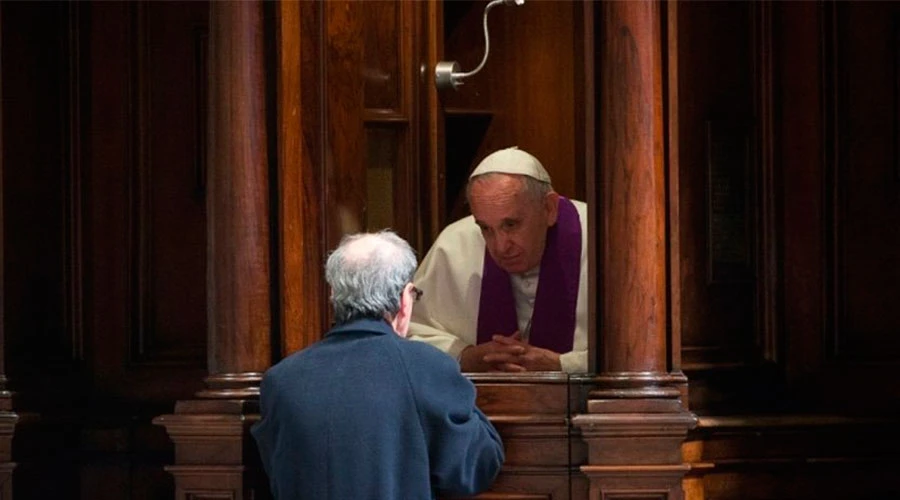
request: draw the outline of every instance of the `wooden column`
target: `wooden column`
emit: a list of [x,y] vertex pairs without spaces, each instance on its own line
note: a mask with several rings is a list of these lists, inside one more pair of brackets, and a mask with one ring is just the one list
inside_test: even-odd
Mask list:
[[[11,450],[17,415],[13,412],[11,393],[7,390],[5,372],[5,353],[4,306],[5,302],[4,287],[4,263],[3,254],[4,242],[3,223],[4,219],[3,206],[3,180],[2,115],[2,108],[0,108],[0,500],[12,500],[12,473],[15,465],[12,461]],[[2,81],[2,74],[0,74],[0,81]]]
[[175,445],[176,464],[167,468],[175,477],[176,498],[253,498],[261,470],[255,465],[256,451],[248,437],[248,428],[257,416],[259,382],[271,359],[270,337],[271,331],[269,207],[269,191],[265,105],[266,97],[263,4],[257,0],[236,2],[211,2],[208,54],[208,109],[207,214],[208,368],[207,387],[197,394],[198,399],[177,402],[174,414],[158,417],[155,422],[165,426]]
[[600,77],[598,119],[600,124],[599,165],[603,182],[599,184],[599,253],[599,374],[587,401],[587,412],[573,418],[588,446],[588,464],[580,469],[590,478],[590,499],[641,498],[683,499],[681,480],[687,469],[681,458],[681,443],[697,419],[682,406],[680,395],[686,379],[674,369],[672,337],[669,330],[669,276],[667,262],[667,193],[666,128],[663,59],[665,45],[661,28],[664,17],[661,4],[653,1],[603,2],[599,19],[601,36],[597,57]]
[[209,43],[207,200],[208,240],[207,244],[208,356],[210,375],[207,379],[208,388],[198,395],[211,398],[242,398],[256,396],[261,373],[269,366],[271,321],[269,258],[268,170],[265,107],[265,61],[262,6],[259,1],[244,2],[211,2]]

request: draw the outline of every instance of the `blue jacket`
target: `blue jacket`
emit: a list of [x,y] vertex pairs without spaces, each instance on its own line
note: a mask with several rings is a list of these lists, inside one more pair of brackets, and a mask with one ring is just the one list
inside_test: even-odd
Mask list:
[[460,372],[457,362],[430,345],[400,338],[385,321],[359,320],[330,330],[323,340],[285,358],[266,372],[260,388],[261,420],[252,428],[275,499],[348,500],[399,500],[432,499],[436,495],[473,495],[491,486],[504,459],[502,443],[495,429],[475,404],[475,387]]

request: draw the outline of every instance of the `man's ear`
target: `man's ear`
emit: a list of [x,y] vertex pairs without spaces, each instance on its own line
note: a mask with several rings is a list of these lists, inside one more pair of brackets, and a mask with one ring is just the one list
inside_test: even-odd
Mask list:
[[415,301],[411,292],[412,286],[411,284],[407,284],[404,288],[402,295],[401,293],[400,308],[392,321],[392,325],[397,334],[403,337],[407,336],[413,305]]
[[556,191],[551,191],[545,195],[543,209],[546,214],[547,220],[547,227],[550,227],[556,224],[558,217],[558,211],[559,195]]

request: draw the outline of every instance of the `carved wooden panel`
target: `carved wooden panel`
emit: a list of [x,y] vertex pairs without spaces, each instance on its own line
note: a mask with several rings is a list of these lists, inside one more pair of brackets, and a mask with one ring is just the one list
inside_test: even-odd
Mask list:
[[823,307],[825,301],[824,246],[825,222],[822,215],[825,191],[823,169],[827,150],[821,142],[824,131],[823,86],[820,75],[824,74],[821,55],[823,9],[811,3],[779,3],[778,14],[781,21],[775,25],[777,35],[786,34],[791,42],[779,46],[779,63],[776,70],[785,76],[778,81],[780,88],[775,97],[782,103],[783,129],[792,131],[792,138],[785,143],[775,160],[786,166],[782,171],[783,190],[792,194],[783,199],[783,272],[784,328],[791,341],[785,351],[788,376],[805,389],[803,380],[816,372],[824,359],[823,335],[826,318]]
[[893,298],[900,295],[900,219],[900,183],[897,179],[896,168],[899,160],[896,140],[899,124],[895,103],[899,100],[896,31],[900,8],[891,3],[836,4],[830,31],[834,45],[829,53],[832,73],[826,76],[833,82],[828,102],[833,103],[835,123],[826,140],[833,147],[834,163],[828,179],[827,207],[830,224],[830,267],[833,291],[830,315],[835,321],[830,331],[829,354],[837,363],[890,363],[896,367],[900,359],[900,312]]
[[[21,390],[29,377],[37,373],[65,372],[58,382],[77,382],[77,366],[84,359],[83,296],[82,230],[81,177],[83,169],[80,136],[83,117],[80,101],[83,88],[78,81],[83,69],[82,37],[84,33],[73,19],[82,11],[80,7],[48,3],[39,5],[13,4],[3,6],[3,126],[4,278],[4,322],[8,371],[14,389]],[[13,50],[25,46],[30,50]]]
[[92,11],[95,20],[92,40],[91,134],[86,137],[93,156],[86,185],[90,193],[85,217],[89,226],[90,311],[93,369],[100,390],[139,400],[171,400],[191,394],[200,381],[206,355],[205,232],[205,203],[202,171],[203,147],[195,142],[203,131],[202,89],[205,85],[202,45],[208,16],[206,4],[149,4],[97,5]]
[[900,344],[895,333],[900,326],[900,314],[889,298],[900,293],[897,247],[900,242],[900,206],[897,202],[900,188],[894,172],[898,156],[895,140],[898,122],[893,104],[898,98],[896,70],[896,4],[871,2],[856,4],[827,4],[817,8],[782,5],[786,20],[783,27],[785,62],[782,67],[785,83],[784,112],[791,119],[783,125],[798,134],[783,136],[784,191],[795,194],[784,199],[785,278],[784,282],[786,335],[790,335],[788,366],[795,401],[844,412],[862,413],[874,410],[896,410],[898,398],[897,367],[900,356]]
[[489,491],[475,498],[492,500],[497,499],[515,499],[530,500],[534,499],[561,500],[570,499],[569,478],[569,468],[536,468],[509,466],[505,466]]
[[[132,362],[142,364],[172,364],[204,366],[206,353],[206,220],[205,199],[206,169],[206,4],[177,9],[167,8],[161,3],[137,4],[131,15],[128,76],[131,82],[128,144],[131,158],[127,161],[128,203],[128,295]],[[177,93],[172,82],[180,82]]]
[[361,73],[363,67],[364,47],[363,38],[357,35],[363,32],[364,11],[359,4],[342,0],[324,3],[324,43],[323,52],[325,68],[324,82],[326,123],[326,150],[323,157],[326,180],[325,202],[328,207],[325,238],[329,249],[334,248],[343,234],[361,231],[365,226],[365,173],[364,150],[356,145],[365,144],[365,132],[362,117],[364,102],[364,84]]
[[776,54],[774,28],[778,20],[771,3],[702,3],[679,4],[675,12],[677,37],[677,102],[670,104],[677,109],[677,145],[672,145],[678,167],[676,223],[672,227],[679,232],[675,257],[680,263],[673,276],[677,281],[673,303],[677,306],[673,329],[681,336],[681,365],[690,379],[690,406],[701,411],[749,411],[753,408],[770,407],[778,396],[779,362],[782,358],[780,274],[785,268],[781,262],[780,204],[784,198],[779,164],[773,159],[777,151],[777,89],[774,82]]
[[474,498],[495,500],[504,499],[576,499],[585,497],[571,494],[572,458],[571,442],[573,430],[570,423],[569,377],[565,374],[548,373],[531,375],[513,374],[468,374],[476,384],[477,392],[476,403],[492,421],[503,439],[506,460],[499,476],[489,491]]
[[680,500],[684,498],[680,480],[688,467],[679,465],[663,466],[592,466],[582,466],[582,471],[592,479],[589,497],[592,500]]
[[364,112],[366,139],[366,196],[365,217],[367,230],[391,228],[414,245],[419,245],[418,219],[423,215],[419,186],[423,176],[416,157],[418,136],[415,128],[420,112],[416,95],[422,82],[419,77],[420,61],[416,55],[421,43],[417,21],[423,9],[420,2],[369,2],[363,4],[364,18]]
[[205,362],[205,220],[202,179],[203,91],[205,80],[203,41],[207,11],[206,3],[25,3],[2,6],[4,96],[3,121],[22,125],[3,129],[4,184],[6,356],[21,420],[12,449],[18,465],[14,487],[21,498],[63,498],[78,494],[99,500],[128,497],[141,500],[171,497],[173,483],[162,468],[172,449],[163,429],[151,426],[149,419],[177,398],[191,395],[202,384]]
[[[756,234],[748,224],[755,219],[748,212],[753,187],[749,161],[749,129],[740,125],[749,123],[753,113],[750,4],[701,2],[678,5],[678,55],[679,145],[680,276],[682,350],[684,369],[742,364],[755,357],[754,285],[746,279],[753,276],[752,244],[746,237]],[[742,220],[728,225],[723,222],[729,207],[732,214],[743,215]],[[731,191],[725,192],[724,180],[731,180]],[[740,143],[744,143],[743,152],[733,149]]]
[[684,447],[685,460],[691,463],[692,471],[696,475],[686,496],[688,500],[762,499],[769,498],[819,499],[869,498],[894,498],[900,491],[900,482],[892,472],[900,458],[893,444],[897,439],[896,423],[889,419],[863,418],[805,415],[701,418],[699,427],[691,433]]
[[369,2],[362,6],[365,19],[360,39],[364,46],[362,77],[364,82],[364,108],[371,113],[382,114],[398,114],[402,116],[408,109],[407,95],[414,91],[408,84],[408,75],[410,71],[408,51],[412,45],[410,17],[404,13],[414,7],[404,2]]
[[742,123],[709,121],[707,125],[707,161],[706,192],[707,282],[710,286],[751,281],[753,275],[753,247],[751,199],[750,154],[750,128]]

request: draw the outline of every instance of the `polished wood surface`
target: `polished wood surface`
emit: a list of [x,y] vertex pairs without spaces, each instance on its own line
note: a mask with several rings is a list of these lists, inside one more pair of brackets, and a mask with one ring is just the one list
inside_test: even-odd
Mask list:
[[[62,271],[66,320],[61,330],[72,338],[72,358],[88,361],[87,381],[100,391],[139,401],[164,402],[184,389],[180,380],[187,372],[200,375],[206,352],[205,275],[206,256],[202,248],[206,235],[203,184],[197,173],[204,149],[195,142],[202,128],[200,100],[203,80],[197,81],[200,61],[194,23],[206,21],[205,6],[179,11],[145,5],[107,5],[90,10],[92,31],[83,34],[70,16],[69,20],[78,32],[69,35],[74,51],[66,59],[79,61],[88,50],[92,58],[69,90],[67,134],[62,150],[70,153],[61,163],[65,173],[62,177],[65,264]],[[161,105],[169,100],[166,82],[185,77],[184,89],[174,104],[179,113]],[[178,47],[181,57],[170,57],[167,52]],[[79,37],[88,36],[89,45],[80,47]],[[72,395],[83,394],[83,388],[75,388]],[[89,15],[75,11],[67,15]],[[173,129],[181,131],[172,139]]]
[[[896,496],[898,487],[891,471],[896,465],[896,361],[895,310],[885,311],[883,297],[895,296],[893,270],[896,206],[890,167],[895,160],[893,110],[883,103],[896,102],[896,74],[890,74],[897,5],[867,1],[851,5],[775,2],[755,4],[682,3],[679,7],[683,43],[701,43],[702,49],[681,51],[682,101],[694,104],[688,114],[681,112],[683,129],[722,113],[738,118],[754,115],[754,231],[758,258],[754,282],[711,285],[687,274],[699,272],[704,211],[693,205],[681,218],[690,255],[682,259],[684,368],[690,378],[691,407],[704,415],[685,445],[685,458],[693,464],[685,486],[689,499],[826,498],[886,498]],[[700,202],[701,179],[682,167],[682,199],[691,204]],[[682,163],[703,157],[697,138],[682,136]],[[708,74],[710,58],[722,61],[720,74]],[[716,34],[723,19],[731,19],[729,31]],[[849,291],[866,279],[867,293]],[[874,265],[881,269],[878,280],[871,277]],[[742,316],[749,323],[729,325]],[[699,41],[717,39],[716,46]]]
[[821,33],[824,11],[819,7],[811,4],[782,7],[783,19],[777,28],[782,33],[790,27],[796,41],[783,47],[784,58],[778,70],[810,77],[784,79],[780,94],[785,110],[785,126],[795,131],[794,139],[783,146],[779,158],[782,163],[792,166],[783,173],[784,189],[792,190],[791,203],[796,209],[784,211],[784,262],[794,264],[784,266],[784,301],[792,307],[784,314],[785,330],[795,340],[787,348],[789,379],[801,381],[825,358],[825,347],[820,338],[829,320],[824,309],[824,293],[827,277],[820,266],[807,261],[825,257],[824,238],[826,224],[824,219],[823,194],[825,190],[825,180],[821,173],[827,151],[820,142],[825,126],[823,82],[810,76],[824,74],[821,57]]
[[[262,373],[271,364],[273,352],[271,346],[273,325],[271,295],[274,288],[281,294],[285,289],[272,286],[271,269],[281,267],[281,260],[272,265],[270,178],[265,37],[266,9],[261,1],[211,3],[210,8],[208,138],[207,196],[208,236],[206,244],[209,261],[207,269],[209,354],[207,388],[197,392],[197,399],[178,400],[173,413],[158,416],[153,422],[165,429],[174,445],[175,460],[167,469],[174,479],[175,498],[242,498],[245,492],[266,488],[258,463],[244,450],[256,405]],[[276,118],[289,132],[302,133],[297,124],[282,115]],[[281,85],[283,102],[297,111],[297,95],[285,95]],[[299,152],[286,151],[282,142],[276,152],[280,160]],[[296,76],[288,71],[282,79],[297,84]],[[276,206],[277,217],[285,214],[284,206]],[[288,10],[287,18],[296,17],[297,11]],[[296,186],[287,187],[288,200]],[[279,197],[285,189],[282,183],[277,192]]]
[[892,498],[900,492],[900,482],[894,472],[900,457],[895,445],[898,431],[895,419],[879,417],[851,417],[823,414],[787,414],[783,415],[744,415],[703,417],[684,445],[684,454],[700,484],[685,497],[694,500],[789,498],[841,499],[854,498]]
[[3,128],[4,326],[6,367],[19,420],[12,453],[18,462],[12,487],[19,498],[65,498],[84,493],[94,498],[157,498],[172,490],[171,477],[159,469],[170,460],[171,446],[162,428],[151,425],[150,418],[170,409],[173,402],[200,389],[206,372],[205,211],[202,176],[202,123],[205,112],[200,91],[206,85],[203,58],[208,5],[198,2],[187,5],[105,3],[2,5],[3,94],[16,96],[3,104],[3,123],[16,122],[16,128]]
[[474,498],[485,499],[514,499],[525,498],[580,499],[585,497],[577,492],[572,492],[572,483],[582,477],[573,467],[572,452],[573,442],[578,441],[576,432],[569,422],[574,409],[571,405],[569,376],[561,373],[538,373],[529,375],[494,374],[469,374],[477,389],[477,404],[495,425],[503,440],[506,459],[502,470],[489,491]]
[[597,228],[599,280],[597,284],[600,340],[595,388],[589,391],[585,410],[571,419],[587,446],[587,462],[580,467],[589,484],[588,498],[683,498],[682,479],[690,467],[681,460],[681,443],[697,418],[685,409],[680,398],[686,389],[686,380],[679,372],[668,373],[673,365],[670,353],[669,282],[668,209],[679,206],[669,200],[669,167],[666,156],[666,141],[669,137],[666,102],[679,96],[677,82],[664,81],[664,55],[671,38],[664,37],[666,15],[674,11],[652,2],[608,2],[601,6],[597,57],[600,101],[598,157],[602,181],[596,186],[602,220]]
[[599,370],[605,372],[660,372],[666,370],[667,300],[665,228],[666,201],[666,176],[664,160],[663,95],[661,57],[660,5],[648,2],[609,2],[602,5],[603,37],[599,44],[600,78],[600,109],[604,110],[600,117],[599,161],[603,172],[601,200],[605,217],[598,236],[602,277],[598,292],[602,301],[599,329],[603,330]]
[[[678,171],[680,187],[679,241],[681,246],[681,258],[679,262],[682,313],[679,320],[681,331],[685,365],[696,366],[742,362],[746,350],[753,344],[754,282],[746,280],[713,280],[707,262],[711,240],[708,229],[709,210],[708,195],[709,185],[707,159],[709,138],[704,131],[712,121],[714,127],[727,127],[747,121],[753,116],[752,85],[755,77],[751,56],[751,3],[718,4],[709,2],[679,4],[677,16],[679,69],[678,102],[692,104],[680,107],[677,126],[682,131],[678,143],[678,160],[682,166]],[[705,63],[712,59],[722,62],[714,66]],[[716,44],[707,43],[711,39],[718,40]],[[749,176],[751,181],[755,178],[756,172]]]
[[212,2],[210,6],[208,139],[207,198],[209,271],[207,277],[209,333],[209,392],[203,395],[223,397],[233,390],[246,391],[258,383],[258,376],[270,363],[270,333],[271,329],[268,146],[267,142],[263,24],[263,6],[259,1],[242,2]]
[[327,221],[325,237],[327,248],[335,248],[342,235],[363,230],[365,226],[365,181],[365,151],[362,146],[366,143],[364,124],[361,117],[363,111],[364,87],[360,74],[363,62],[363,9],[350,1],[339,0],[334,2],[326,2],[323,7],[324,23],[323,54],[325,67],[324,86],[327,120],[325,124],[326,132],[326,148],[323,158],[326,179]]
[[276,8],[277,30],[276,37],[279,71],[277,86],[278,136],[278,189],[279,269],[271,275],[280,285],[281,311],[280,331],[281,341],[280,350],[283,355],[296,351],[315,342],[326,325],[328,307],[322,265],[326,251],[323,238],[324,228],[322,223],[324,207],[322,162],[323,141],[320,92],[315,82],[319,80],[320,66],[315,63],[319,55],[318,30],[321,24],[321,4],[314,2],[280,2]]
[[425,178],[419,149],[428,149],[422,142],[421,117],[424,112],[419,95],[422,91],[420,62],[423,55],[423,36],[421,28],[424,12],[424,2],[370,3],[362,3],[363,27],[362,41],[365,47],[363,57],[363,117],[366,137],[365,152],[366,185],[365,228],[370,231],[390,228],[406,239],[416,248],[422,248],[420,220],[426,217],[428,205],[421,184]]
[[[668,309],[670,346],[682,346],[682,330],[680,318],[682,313],[681,282],[681,268],[677,263],[681,263],[681,227],[680,174],[681,170],[680,149],[680,120],[679,39],[679,13],[680,2],[667,2],[665,12],[665,29],[666,37],[663,58],[667,70],[666,81],[668,95],[666,121],[667,136],[666,159],[669,171],[667,187],[667,219],[668,229],[666,239],[668,246],[668,294],[669,298]],[[678,372],[682,370],[682,349],[673,348],[668,352],[670,370]],[[682,396],[682,401],[689,407],[689,400],[686,384]]]
[[[678,96],[671,106],[679,106],[675,126],[680,130],[678,142],[671,151],[672,161],[678,162],[679,191],[673,194],[680,207],[677,218],[671,214],[681,255],[673,263],[673,272],[680,274],[675,285],[681,313],[673,315],[673,328],[680,329],[682,366],[692,380],[691,408],[698,404],[706,408],[718,404],[718,393],[729,400],[724,406],[750,403],[765,393],[734,392],[742,377],[762,376],[778,354],[778,343],[765,335],[774,335],[773,315],[778,315],[773,302],[777,276],[771,275],[778,246],[772,236],[776,226],[773,220],[771,168],[772,141],[762,134],[767,119],[771,121],[774,111],[762,92],[772,74],[763,57],[773,57],[766,44],[771,42],[771,16],[764,17],[766,5],[743,3],[682,2],[670,22],[678,32]],[[758,137],[747,153],[732,155],[733,168],[720,161],[717,170],[748,169],[740,183],[728,178],[713,185],[723,175],[711,176],[710,138],[733,143]],[[713,245],[731,245],[744,256],[756,255],[756,273],[722,277],[712,274],[712,266],[734,265],[734,256],[722,265],[709,249]],[[718,234],[710,229],[715,207],[710,200],[715,188],[729,204],[741,207],[730,223],[734,233]],[[756,128],[751,134],[746,127],[757,116]],[[750,230],[748,216],[754,219],[755,229]],[[755,207],[755,214],[748,213],[748,204]]]
[[175,447],[174,463],[167,465],[165,469],[175,477],[174,498],[181,500],[192,500],[198,498],[220,499],[269,498],[268,483],[257,452],[249,435],[250,426],[258,420],[258,405],[256,401],[217,399],[178,401],[172,414],[159,416],[154,422],[165,427]]
[[[2,343],[9,396],[0,395],[0,492],[20,498],[266,498],[266,485],[246,430],[257,417],[253,399],[192,399],[212,374],[205,396],[252,395],[261,369],[318,339],[329,322],[321,265],[341,233],[369,222],[371,159],[394,159],[392,221],[423,253],[450,214],[466,212],[457,189],[480,156],[514,142],[539,154],[564,194],[591,200],[595,376],[474,377],[482,404],[507,442],[508,463],[486,498],[662,498],[717,499],[896,498],[897,328],[897,157],[897,4],[888,2],[533,2],[496,8],[491,15],[492,53],[484,71],[457,91],[437,92],[431,71],[437,60],[454,59],[472,69],[483,53],[481,15],[485,2],[215,2],[213,9],[231,9],[227,40],[207,31],[210,6],[202,2],[0,3],[2,262]],[[723,237],[712,195],[734,195],[737,242],[739,273],[721,275]],[[747,145],[747,155],[716,155],[721,144]],[[236,70],[208,82],[206,68],[224,64]],[[208,338],[209,318],[234,333]],[[715,180],[733,181],[747,172],[739,191]],[[207,282],[207,263],[218,267]]]
[[[900,242],[897,164],[900,158],[896,143],[897,109],[886,103],[896,103],[900,96],[897,80],[896,40],[900,7],[893,3],[867,3],[856,5],[826,5],[818,14],[821,29],[816,47],[823,53],[821,82],[822,108],[796,110],[810,116],[820,134],[806,135],[790,141],[791,147],[821,150],[821,156],[798,160],[799,168],[810,171],[811,177],[792,176],[786,180],[785,190],[822,188],[822,196],[807,206],[794,199],[785,199],[786,240],[790,250],[784,265],[800,278],[786,285],[792,301],[785,305],[786,320],[793,326],[812,316],[818,331],[802,330],[812,352],[790,351],[791,367],[798,393],[812,385],[813,403],[832,410],[864,412],[896,412],[900,407],[899,377],[900,347],[896,333],[900,323],[900,313],[889,298],[900,293],[897,246]],[[799,226],[807,223],[822,230],[820,241],[802,240],[791,231],[811,231]],[[803,295],[807,281],[822,283],[813,297]],[[795,68],[786,68],[784,78],[802,78]],[[803,314],[791,307],[795,303],[812,314]],[[816,304],[811,303],[814,296],[822,300]]]

